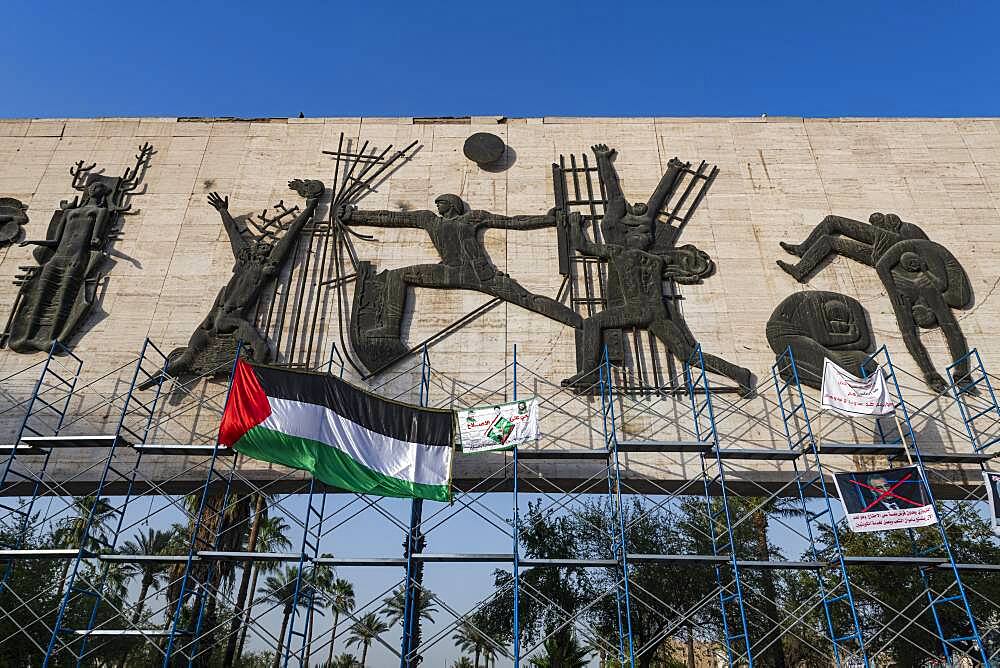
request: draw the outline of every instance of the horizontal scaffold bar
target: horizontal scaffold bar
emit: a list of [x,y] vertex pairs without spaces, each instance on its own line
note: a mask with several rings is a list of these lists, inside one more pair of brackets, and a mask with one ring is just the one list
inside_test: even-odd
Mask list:
[[[334,566],[404,566],[407,559],[368,557],[328,557],[312,558],[295,553],[231,552],[200,551],[192,558],[201,560],[296,562],[302,560],[309,562]],[[870,556],[844,556],[847,566],[886,567],[919,567],[950,568],[950,563],[945,557]],[[629,562],[657,564],[730,564],[731,560],[729,556],[706,554],[654,554],[628,553]],[[420,553],[413,555],[414,559],[426,563],[513,563],[512,553]],[[736,563],[741,569],[814,570],[837,565],[835,561],[740,560]],[[541,559],[521,558],[518,563],[523,567],[580,567],[589,568],[612,567],[618,563],[613,559]],[[127,563],[154,562],[173,563],[186,561],[188,557],[184,555],[107,554],[101,555],[87,554],[84,558]],[[0,550],[0,561],[11,559],[68,559],[77,557],[77,550]],[[959,563],[956,567],[970,571],[1000,571],[1000,564]]]
[[25,436],[21,438],[22,443],[41,448],[86,448],[109,447],[114,444],[123,445],[125,440],[112,434],[108,435],[82,436],[78,435],[38,436]]
[[698,441],[672,440],[657,441],[653,440],[626,440],[618,443],[618,451],[623,452],[681,452],[706,453],[712,450],[714,446],[712,442]]
[[820,454],[841,455],[894,455],[904,453],[903,445],[890,443],[870,444],[843,443],[820,443],[819,448]]

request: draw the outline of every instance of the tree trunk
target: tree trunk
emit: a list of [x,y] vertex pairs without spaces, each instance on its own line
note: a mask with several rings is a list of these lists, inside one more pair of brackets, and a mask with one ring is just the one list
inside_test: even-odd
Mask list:
[[[244,567],[238,592],[236,604],[228,636],[223,663],[224,668],[231,668],[235,659],[237,643],[237,638],[245,638],[245,633],[241,636],[240,632],[251,576],[251,571],[254,571],[254,561],[244,562]],[[255,552],[260,524],[263,517],[264,503],[264,494],[258,494],[254,512],[254,517],[247,543],[247,552]],[[242,640],[239,648],[242,652]]]
[[[777,628],[781,617],[776,603],[777,591],[773,569],[765,568],[761,573],[764,612],[768,619],[765,623],[764,628],[775,630],[766,632],[767,642],[773,640],[772,636],[781,631]],[[760,511],[754,515],[753,521],[757,546],[757,558],[761,561],[770,561],[770,555],[768,536],[768,518],[766,513]],[[770,658],[770,663],[773,668],[787,668],[784,655],[783,644],[779,638],[767,651]]]
[[477,645],[475,649],[475,653],[474,668],[479,668],[480,653],[480,649],[478,645]]
[[365,668],[366,664],[366,659],[370,641],[363,642],[363,651],[361,661],[361,668]]
[[251,617],[259,572],[258,568],[255,564],[252,568],[253,572],[249,589],[249,601],[241,626],[240,638],[237,647],[236,658],[241,657],[244,650],[247,632]]
[[687,624],[687,638],[686,642],[687,648],[687,662],[688,668],[696,668],[695,655],[694,630],[692,624]]
[[332,665],[334,654],[334,646],[339,618],[339,610],[334,609],[334,615],[331,634],[331,639],[330,643],[327,663]]
[[272,668],[280,668],[284,645],[284,639],[292,609],[291,605],[286,604],[283,613],[283,617],[278,638],[277,647]]
[[311,646],[313,639],[314,615],[314,605],[315,599],[313,598],[308,607],[307,612],[307,618],[306,641],[304,652],[303,663],[304,668],[309,668],[311,657]]
[[136,610],[133,617],[132,622],[133,627],[139,623],[144,605],[149,589],[152,584],[153,579],[151,573],[145,572],[142,580],[141,587],[137,603]]

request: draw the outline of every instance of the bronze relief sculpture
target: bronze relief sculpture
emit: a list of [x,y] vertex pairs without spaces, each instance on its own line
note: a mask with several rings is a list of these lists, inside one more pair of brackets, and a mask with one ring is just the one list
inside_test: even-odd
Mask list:
[[[648,203],[629,204],[624,197],[612,159],[616,151],[602,144],[593,147],[599,172],[606,191],[607,202],[600,228],[606,243],[595,243],[589,240],[581,226],[582,218],[575,214],[570,216],[570,235],[573,247],[583,255],[607,261],[607,308],[584,320],[578,358],[580,367],[576,375],[562,382],[581,391],[596,384],[602,352],[602,344],[605,330],[625,328],[645,328],[664,344],[678,361],[688,362],[698,344],[676,303],[663,297],[663,281],[673,281],[679,284],[698,284],[715,272],[715,265],[706,253],[692,245],[675,246],[677,230],[656,220],[664,201],[672,190],[680,172],[681,163],[675,159],[671,161]],[[703,353],[705,370],[728,377],[737,383],[740,394],[747,396],[753,394],[753,379],[750,371],[711,354]]]
[[[946,248],[930,240],[918,225],[902,221],[896,214],[873,213],[867,223],[837,216],[827,216],[801,244],[781,243],[783,250],[800,257],[799,263],[776,262],[781,268],[803,284],[830,254],[841,255],[875,268],[888,294],[904,343],[923,374],[926,383],[937,393],[947,391],[948,383],[936,369],[920,337],[920,330],[940,328],[946,339],[951,358],[955,360],[965,357],[969,347],[952,309],[967,309],[973,301],[972,286],[961,264]],[[965,378],[969,371],[967,357],[956,372],[956,381]]]
[[350,323],[351,344],[361,361],[370,371],[407,352],[401,340],[401,326],[410,288],[465,289],[487,294],[575,328],[581,327],[581,317],[569,307],[549,297],[530,292],[516,280],[496,267],[487,253],[482,237],[484,229],[531,230],[557,226],[555,214],[506,216],[478,210],[466,211],[460,196],[445,193],[435,199],[438,211],[367,211],[344,207],[338,213],[339,220],[346,225],[424,229],[441,258],[438,263],[415,265],[376,273],[372,264],[364,261],[358,263],[357,281]]
[[[809,290],[794,293],[782,301],[769,318],[766,329],[768,343],[776,355],[782,355],[790,346],[800,382],[816,389],[821,388],[824,359],[828,358],[842,368],[858,376],[864,363],[866,372],[873,372],[876,365],[871,360],[865,365],[865,360],[875,349],[874,340],[863,305],[854,298],[834,292]],[[790,366],[783,366],[782,375],[785,380],[792,381]]]
[[28,207],[15,198],[7,197],[0,197],[0,245],[7,245],[17,240],[21,235],[23,226],[28,223],[28,217],[26,213]]
[[[276,206],[280,213],[273,219],[264,219],[256,234],[230,214],[228,198],[212,192],[207,200],[219,213],[230,243],[234,258],[233,275],[219,292],[209,313],[190,338],[187,346],[175,349],[168,356],[168,372],[170,376],[222,374],[228,372],[238,341],[243,343],[243,354],[257,362],[268,362],[271,356],[267,340],[260,334],[253,322],[259,299],[265,287],[279,275],[286,263],[302,230],[312,220],[319,198],[324,194],[324,185],[320,180],[295,180],[289,182],[288,186],[306,200],[306,207],[299,212],[298,207],[286,208],[282,202]],[[285,216],[298,214],[290,223],[282,223]]]
[[7,347],[19,353],[48,352],[55,340],[66,345],[96,303],[99,284],[106,274],[107,262],[113,242],[121,233],[120,216],[131,208],[127,201],[139,185],[154,150],[148,143],[140,147],[134,168],[126,169],[122,177],[111,177],[93,173],[94,165],[85,166],[81,160],[71,169],[72,187],[82,193],[71,201],[63,201],[49,223],[45,239],[24,241],[21,245],[36,245],[33,255],[38,266],[21,267],[25,271],[14,280],[20,287],[5,334]]

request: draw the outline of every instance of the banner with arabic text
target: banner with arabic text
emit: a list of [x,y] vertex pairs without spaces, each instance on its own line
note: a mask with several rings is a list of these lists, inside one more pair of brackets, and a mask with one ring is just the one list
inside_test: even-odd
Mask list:
[[917,465],[876,471],[838,473],[833,476],[851,531],[866,532],[927,526],[936,523],[935,514]]
[[460,443],[461,451],[467,453],[509,449],[514,446],[538,439],[538,403],[536,397],[508,403],[462,410],[458,411]]

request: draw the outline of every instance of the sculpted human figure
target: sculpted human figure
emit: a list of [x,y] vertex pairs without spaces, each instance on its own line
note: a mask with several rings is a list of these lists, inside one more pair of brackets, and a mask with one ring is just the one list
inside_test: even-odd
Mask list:
[[114,206],[109,200],[111,190],[103,180],[97,178],[84,189],[82,198],[60,204],[61,211],[50,226],[47,239],[41,240],[25,240],[21,245],[37,245],[34,255],[40,266],[21,288],[22,298],[13,317],[8,345],[14,352],[25,353],[50,350],[53,341],[66,342],[95,301],[100,267],[106,260],[105,244],[111,231],[110,224],[116,215],[126,209]]
[[[828,358],[839,366],[858,376],[867,357],[874,351],[874,341],[863,306],[854,298],[833,292],[811,290],[794,293],[782,301],[771,315],[766,327],[766,337],[775,355],[782,355],[790,346],[800,382],[816,389],[821,388],[824,359]],[[791,380],[791,367],[784,367],[781,373],[786,380]],[[877,364],[870,360],[865,366],[865,371],[871,373]]]
[[[583,220],[578,216],[572,216],[570,230],[574,246],[582,254],[605,259],[608,264],[607,308],[584,321],[581,347],[583,368],[562,384],[583,389],[592,386],[597,380],[596,373],[601,361],[603,334],[605,330],[635,327],[646,329],[663,342],[675,357],[686,363],[695,351],[697,342],[677,308],[663,299],[662,281],[672,280],[680,284],[698,284],[714,272],[714,264],[707,254],[691,245],[661,249],[654,244],[656,217],[662,204],[661,190],[670,191],[663,186],[670,172],[661,181],[649,204],[627,204],[619,186],[610,161],[613,152],[604,145],[593,146],[600,168],[610,172],[604,178],[608,196],[607,210],[611,212],[604,236],[621,239],[620,243],[599,244],[590,241],[582,228]],[[749,370],[707,353],[703,357],[706,370],[731,378],[745,396],[752,393],[752,375]]]
[[667,169],[647,203],[628,203],[621,188],[619,178],[612,161],[616,153],[616,149],[610,149],[606,144],[599,144],[592,147],[596,157],[599,174],[605,187],[607,200],[601,226],[601,230],[605,243],[621,245],[625,243],[626,237],[632,230],[651,230],[653,234],[652,244],[664,245],[660,238],[661,234],[668,233],[671,237],[666,243],[673,245],[675,230],[665,225],[657,227],[656,220],[666,199],[673,190],[682,173],[683,163],[675,157],[670,160]]
[[[842,217],[827,216],[801,245],[780,243],[786,251],[802,258],[794,265],[778,260],[778,265],[801,283],[832,253],[842,255],[875,268],[889,296],[905,345],[921,370],[928,385],[937,392],[944,392],[949,385],[937,370],[920,338],[919,329],[940,328],[945,337],[952,359],[964,358],[968,351],[967,343],[952,309],[965,309],[972,303],[973,293],[971,283],[959,262],[946,248],[930,240],[918,226],[901,221],[895,214],[873,213],[868,224]],[[970,364],[966,358],[957,370],[956,380],[967,378]]]
[[460,196],[444,193],[436,198],[437,212],[425,211],[398,212],[392,211],[367,211],[344,207],[339,213],[340,222],[351,225],[422,229],[427,232],[441,259],[439,263],[415,265],[381,272],[375,275],[370,263],[360,262],[354,310],[352,314],[352,334],[357,354],[369,368],[383,364],[403,350],[400,341],[401,324],[409,286],[444,289],[465,289],[485,293],[575,328],[580,327],[582,319],[575,311],[552,298],[530,292],[516,280],[496,267],[484,247],[482,236],[485,229],[532,230],[556,226],[555,214],[505,216],[478,210],[466,211]]
[[[306,199],[306,206],[290,224],[278,241],[273,243],[262,237],[258,237],[234,219],[228,209],[228,198],[212,192],[207,201],[219,212],[231,245],[235,261],[232,277],[220,291],[208,315],[191,337],[186,348],[180,348],[170,353],[169,375],[198,374],[211,371],[200,359],[206,350],[221,338],[235,345],[237,341],[242,341],[252,359],[257,362],[267,362],[270,355],[268,344],[252,322],[258,301],[265,287],[278,276],[304,226],[311,220],[325,187],[320,181],[295,179],[289,182],[289,187]],[[223,352],[231,358],[233,352],[231,348]]]

